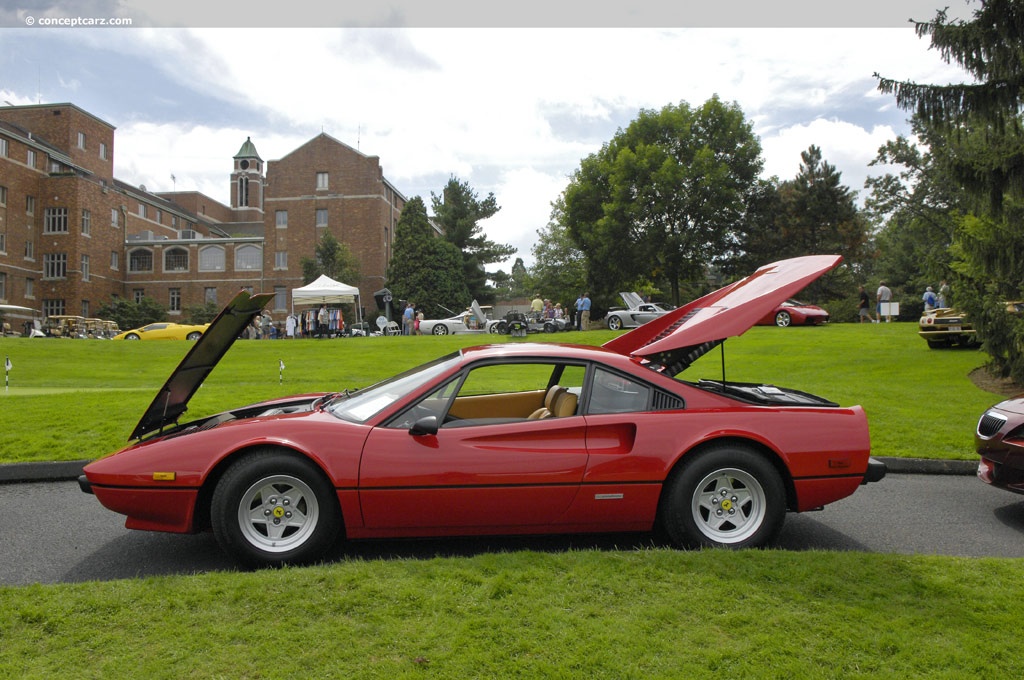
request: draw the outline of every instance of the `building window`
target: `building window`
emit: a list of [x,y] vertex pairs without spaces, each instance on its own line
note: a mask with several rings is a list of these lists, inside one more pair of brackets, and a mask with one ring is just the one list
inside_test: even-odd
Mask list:
[[0,157],[8,157],[8,139],[0,139]]
[[24,258],[28,260],[34,260],[34,240],[31,238],[27,238],[25,242],[24,254]]
[[204,290],[204,301],[207,303],[212,303],[216,304],[217,300],[217,289],[214,287],[206,287]]
[[170,312],[181,312],[181,288],[169,288],[169,294],[168,307]]
[[143,288],[137,288],[133,290],[133,299],[135,303],[141,303],[145,296],[145,292]]
[[0,232],[0,253],[6,253],[7,248],[6,239],[6,232]]
[[146,218],[147,211],[146,210],[146,205],[142,203],[139,203],[138,210],[138,215],[143,218]]
[[81,255],[81,271],[82,281],[89,281],[90,277],[90,259],[88,255]]
[[48,253],[43,255],[44,271],[44,278],[53,279],[64,279],[67,275],[67,253]]
[[153,252],[147,249],[137,249],[129,252],[129,259],[128,272],[153,272]]
[[31,169],[36,167],[37,158],[36,151],[32,149],[28,149],[26,158],[27,164]]
[[3,272],[0,272],[0,300],[7,300],[7,274]]
[[0,207],[6,207],[7,203],[7,186],[0,186]]
[[162,223],[162,210],[160,209],[156,209],[155,212],[155,216],[154,221],[158,223]]
[[324,227],[328,226],[328,209],[321,208],[316,210],[316,227]]
[[110,270],[119,270],[119,253],[116,251],[111,251],[110,264]]
[[86,135],[82,132],[77,132],[77,145],[79,149],[85,149],[86,139]]
[[64,299],[44,299],[42,305],[42,311],[44,316],[60,316],[65,315],[65,303]]
[[46,208],[44,212],[44,234],[64,233],[68,233],[68,208]]
[[25,298],[34,298],[34,279],[30,278],[25,278]]
[[87,209],[83,209],[81,216],[81,233],[84,235],[89,235],[91,232],[91,212]]
[[26,215],[34,215],[35,211],[35,196],[26,196]]
[[287,269],[288,254],[287,251],[275,251],[275,269]]
[[189,267],[189,257],[188,250],[184,248],[171,248],[165,251],[164,258],[164,265],[165,271],[187,271]]
[[317,190],[325,190],[329,188],[328,179],[328,172],[316,172],[316,186]]
[[90,305],[88,300],[81,300],[81,315],[86,318],[90,318]]
[[286,228],[288,225],[288,214],[286,210],[279,210],[275,212],[275,223],[277,228]]
[[115,228],[119,226],[119,214],[117,208],[111,208],[111,226],[115,227]]
[[239,207],[247,207],[249,204],[249,189],[248,185],[249,183],[248,178],[240,177],[238,180],[238,190],[237,203]]
[[283,310],[287,309],[287,287],[283,286],[275,286],[274,289],[275,296],[274,303],[274,310]]
[[171,226],[176,230],[177,230],[178,224],[178,216],[176,215],[172,215],[171,218]]
[[243,245],[235,249],[235,270],[249,270],[260,269],[262,266],[262,251],[259,247],[251,245]]
[[106,160],[107,158],[107,147],[105,143],[101,142],[99,146],[99,158]]
[[223,247],[219,246],[208,246],[201,249],[199,253],[199,271],[225,271],[225,252]]

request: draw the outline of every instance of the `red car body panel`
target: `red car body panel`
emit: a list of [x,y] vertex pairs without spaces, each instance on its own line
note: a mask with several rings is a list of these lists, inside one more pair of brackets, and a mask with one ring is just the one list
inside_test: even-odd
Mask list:
[[[682,381],[657,368],[651,357],[743,333],[768,310],[840,262],[836,256],[817,256],[768,265],[749,277],[600,346],[516,342],[469,348],[408,375],[427,376],[406,391],[395,390],[385,405],[370,404],[360,418],[342,417],[346,404],[375,388],[349,395],[308,394],[255,404],[178,426],[165,414],[183,414],[187,400],[226,349],[203,342],[230,341],[233,330],[272,296],[238,295],[183,361],[185,375],[172,375],[135,432],[162,431],[86,466],[81,484],[105,506],[126,516],[128,528],[190,533],[208,528],[210,496],[225,470],[248,452],[269,447],[303,456],[318,467],[337,495],[345,537],[356,538],[629,531],[648,531],[655,525],[665,484],[694,451],[713,444],[743,444],[774,465],[785,486],[788,510],[812,510],[852,494],[860,484],[880,477],[877,463],[871,464],[867,417],[859,406],[844,408],[815,396],[770,386]],[[539,420],[477,418],[424,432],[403,424],[405,417],[474,367],[512,365],[523,362],[576,367],[584,377],[575,414]],[[594,407],[598,372],[619,377],[666,399],[669,406],[613,412]],[[338,403],[342,416],[327,406]]]
[[1024,395],[1003,401],[989,409],[980,417],[975,433],[975,448],[980,457],[978,472],[979,479],[993,486],[1024,495]]

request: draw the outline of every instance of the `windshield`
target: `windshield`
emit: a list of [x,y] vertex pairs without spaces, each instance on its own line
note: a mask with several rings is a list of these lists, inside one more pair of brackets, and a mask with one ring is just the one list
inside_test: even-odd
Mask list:
[[411,392],[415,391],[460,363],[460,353],[453,353],[404,372],[384,381],[361,390],[347,398],[334,399],[325,410],[340,418],[353,422],[362,423]]

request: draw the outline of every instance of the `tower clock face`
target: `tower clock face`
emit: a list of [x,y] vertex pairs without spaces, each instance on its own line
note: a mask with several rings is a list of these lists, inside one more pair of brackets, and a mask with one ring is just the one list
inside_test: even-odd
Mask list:
[[240,165],[241,169],[246,170],[249,168],[250,164],[248,160],[241,160]]

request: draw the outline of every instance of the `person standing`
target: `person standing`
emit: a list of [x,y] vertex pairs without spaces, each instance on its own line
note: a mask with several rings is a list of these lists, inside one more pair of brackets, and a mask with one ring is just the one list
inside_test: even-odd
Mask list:
[[316,321],[317,326],[316,331],[318,337],[323,338],[328,331],[329,319],[329,315],[325,304],[322,304],[317,314]]
[[534,320],[539,320],[542,318],[542,314],[544,307],[544,303],[539,293],[535,293],[534,298],[531,303],[531,310]]
[[577,331],[581,330],[581,318],[582,314],[583,294],[580,294],[577,299],[574,306],[575,311],[574,314],[574,325]]
[[940,281],[940,285],[937,296],[937,302],[938,308],[946,308],[949,306],[950,298],[950,288],[946,280],[944,279]]
[[925,292],[922,297],[924,304],[924,311],[928,312],[936,309],[937,303],[937,298],[931,286],[927,286]]
[[589,296],[589,292],[584,292],[581,303],[581,311],[580,330],[589,330],[590,319],[591,301]]
[[864,323],[866,319],[868,323],[877,322],[871,317],[870,310],[870,306],[869,297],[863,285],[859,286],[859,306],[858,310],[859,322]]
[[413,334],[413,325],[415,313],[413,302],[408,302],[405,310],[403,314],[403,334],[408,336]]
[[885,315],[887,324],[891,321],[891,306],[892,295],[891,291],[886,285],[884,279],[880,284],[876,292],[876,302],[877,306],[876,311],[877,317],[880,323],[884,304]]

